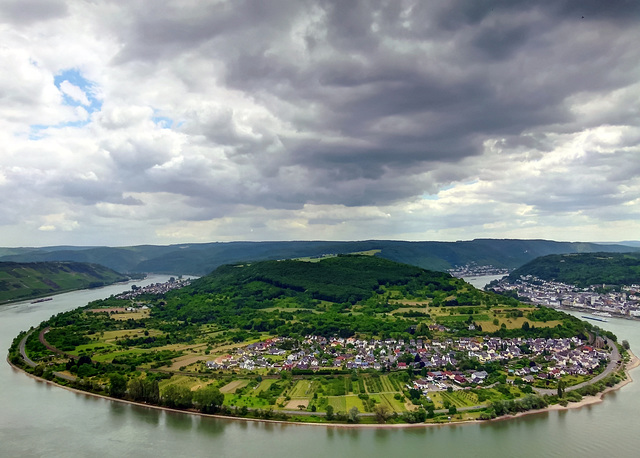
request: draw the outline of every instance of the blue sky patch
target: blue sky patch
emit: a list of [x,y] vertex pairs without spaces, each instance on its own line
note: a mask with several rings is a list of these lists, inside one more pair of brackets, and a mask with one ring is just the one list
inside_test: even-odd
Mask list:
[[[63,101],[64,105],[72,107],[81,107],[87,111],[89,115],[101,109],[102,105],[102,101],[96,98],[96,84],[89,80],[83,77],[79,70],[72,68],[63,71],[54,77],[54,84],[63,93]],[[29,139],[36,140],[43,138],[45,130],[69,127],[82,127],[88,124],[90,120],[66,122],[48,125],[38,124],[30,126]],[[69,92],[69,84],[76,87],[71,89],[75,92],[75,97],[65,91]]]
[[159,127],[169,129],[172,127],[174,122],[171,118],[163,116],[154,116],[153,118],[152,116],[152,121]]
[[99,111],[103,103],[95,97],[95,83],[83,77],[81,73],[76,69],[67,69],[54,77],[54,83],[58,89],[62,91],[61,86],[65,81],[82,90],[86,96],[89,103],[85,104],[74,98],[68,95],[63,93],[64,101],[65,104],[71,106],[83,106],[90,114],[96,111]]

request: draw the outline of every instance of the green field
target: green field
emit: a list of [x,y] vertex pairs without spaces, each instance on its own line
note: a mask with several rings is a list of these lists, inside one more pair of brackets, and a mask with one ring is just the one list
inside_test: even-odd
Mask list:
[[328,404],[332,406],[333,406],[335,412],[343,412],[347,410],[347,408],[346,397],[342,396],[330,396],[328,399]]
[[377,400],[379,404],[388,406],[391,411],[400,412],[406,411],[406,409],[403,402],[395,399],[393,394],[389,393],[384,393],[372,396],[372,398]]

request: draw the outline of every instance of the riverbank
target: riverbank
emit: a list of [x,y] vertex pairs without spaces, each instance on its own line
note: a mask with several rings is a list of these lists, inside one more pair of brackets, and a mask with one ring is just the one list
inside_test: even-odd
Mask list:
[[125,285],[129,283],[141,280],[140,278],[129,277],[128,279],[93,287],[76,287],[68,289],[53,291],[37,295],[12,299],[8,299],[0,301],[0,306],[18,304],[23,302],[29,305],[39,305],[55,299],[55,297],[61,295],[79,291],[92,290],[99,290],[110,286]]
[[551,405],[546,408],[523,412],[513,415],[506,415],[490,420],[455,420],[436,423],[420,423],[372,424],[362,424],[356,423],[352,424],[338,423],[291,421],[276,420],[233,416],[214,414],[207,414],[193,410],[184,410],[126,400],[89,392],[67,386],[30,374],[7,359],[7,363],[15,370],[23,373],[37,381],[63,388],[76,394],[80,394],[119,403],[152,409],[177,413],[228,420],[303,426],[321,426],[331,428],[375,428],[386,429],[435,427],[448,426],[454,426],[502,421],[530,415],[537,415],[555,411],[561,411],[575,409],[579,409],[583,407],[602,403],[608,393],[619,390],[633,381],[630,371],[640,366],[640,359],[629,351],[631,358],[624,368],[625,379],[613,386],[608,388],[594,396],[587,396],[578,402],[571,402],[564,406],[557,404]]
[[[595,312],[601,311],[596,309],[579,307],[574,307],[554,306],[552,308],[566,312],[585,313],[592,314]],[[623,319],[631,321],[640,321],[640,317],[625,315],[618,313],[609,311],[610,315],[611,316],[606,318],[612,318]],[[602,323],[606,322],[608,321],[601,321]]]
[[630,362],[625,365],[625,379],[613,386],[608,388],[594,396],[585,396],[580,402],[571,402],[564,406],[557,404],[551,405],[544,409],[535,410],[519,413],[515,415],[508,416],[497,418],[490,421],[497,421],[529,415],[543,413],[551,411],[562,411],[574,409],[578,409],[583,407],[602,403],[606,394],[619,390],[635,380],[631,377],[630,371],[640,366],[640,359],[629,351],[631,357]]

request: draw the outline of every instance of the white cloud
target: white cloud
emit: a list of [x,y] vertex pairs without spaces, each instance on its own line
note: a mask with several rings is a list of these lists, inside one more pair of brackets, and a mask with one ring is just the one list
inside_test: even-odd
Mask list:
[[90,102],[86,94],[80,87],[76,86],[69,82],[70,81],[64,80],[60,85],[60,90],[65,94],[74,100],[86,106],[90,105]]
[[[385,6],[374,2],[346,7],[338,2],[291,2],[277,6],[251,2],[190,2],[150,9],[134,4],[82,2],[52,4],[38,13],[22,14],[14,1],[0,9],[5,25],[0,31],[0,217],[0,235],[6,243],[25,245],[57,243],[121,244],[244,239],[340,239],[395,238],[452,240],[479,237],[524,237],[593,240],[630,239],[638,228],[640,87],[638,70],[640,31],[629,17],[638,12],[607,8],[579,21],[570,3],[544,6],[512,3],[470,10],[465,2]],[[91,84],[90,93],[70,77],[55,85],[71,68]]]

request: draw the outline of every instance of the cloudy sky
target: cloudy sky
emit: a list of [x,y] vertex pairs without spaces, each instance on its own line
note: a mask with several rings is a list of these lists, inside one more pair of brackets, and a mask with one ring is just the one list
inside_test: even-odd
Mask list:
[[599,241],[640,240],[640,2],[634,1],[356,1],[213,1],[3,0],[0,4],[0,246],[160,244],[230,240],[361,239],[456,240],[483,237]]

